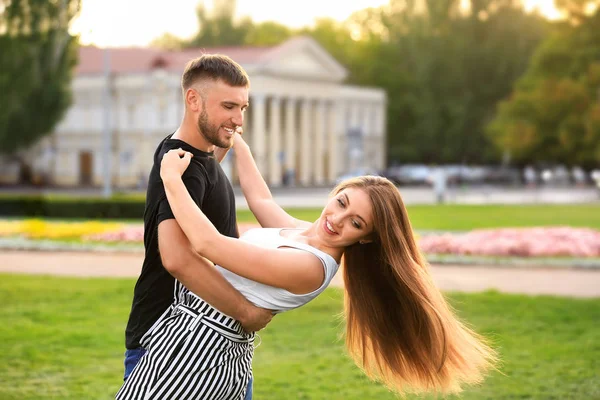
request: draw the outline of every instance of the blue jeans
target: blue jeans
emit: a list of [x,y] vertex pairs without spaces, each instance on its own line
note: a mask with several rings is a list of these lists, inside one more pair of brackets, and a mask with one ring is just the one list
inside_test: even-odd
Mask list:
[[247,391],[245,396],[244,400],[252,400],[253,382],[253,377],[251,377],[248,383]]
[[[146,352],[146,349],[141,347],[134,349],[127,349],[125,353],[125,358],[124,363],[125,367],[124,380],[125,381],[134,369],[135,367]],[[248,384],[246,395],[244,400],[252,400],[253,378],[251,377]]]
[[127,379],[144,354],[146,353],[146,349],[140,347],[135,349],[127,349],[125,353],[125,357],[124,364],[125,366],[124,381]]

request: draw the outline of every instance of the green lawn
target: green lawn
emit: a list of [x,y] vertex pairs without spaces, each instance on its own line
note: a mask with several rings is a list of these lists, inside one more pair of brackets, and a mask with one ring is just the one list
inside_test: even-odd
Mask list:
[[[482,228],[515,227],[558,226],[586,227],[600,229],[600,204],[580,204],[576,205],[412,205],[407,207],[413,228],[419,230],[468,230]],[[290,209],[289,212],[294,216],[301,219],[312,221],[318,219],[321,209]],[[250,211],[238,211],[238,218],[240,222],[255,221]]]
[[[555,205],[416,205],[407,206],[414,230],[467,230],[483,228],[548,226],[559,226],[588,227],[600,230],[600,202],[591,204]],[[319,217],[321,209],[313,208],[291,208],[286,210],[295,217],[305,220],[314,221]],[[238,222],[257,222],[249,210],[237,210]],[[105,222],[144,223],[141,215],[139,219],[119,219],[101,220]],[[0,217],[6,220],[19,220],[24,218],[12,217]],[[88,219],[71,219],[68,221],[88,221]],[[48,218],[49,221],[64,220]]]
[[[123,331],[130,305],[134,279],[85,279],[0,275],[0,316],[2,323],[0,330],[0,399],[38,400],[49,399],[110,399],[119,387],[122,371]],[[502,373],[494,372],[482,387],[467,389],[462,399],[600,399],[600,299],[588,300],[507,295],[490,292],[476,295],[452,295],[451,300],[460,313],[481,332],[493,339],[503,359]],[[304,308],[276,317],[269,327],[261,333],[262,343],[256,351],[255,364],[255,399],[394,399],[393,395],[377,384],[369,382],[344,354],[342,342],[338,338],[342,328],[338,316],[341,309],[341,291],[330,288],[319,298]]]

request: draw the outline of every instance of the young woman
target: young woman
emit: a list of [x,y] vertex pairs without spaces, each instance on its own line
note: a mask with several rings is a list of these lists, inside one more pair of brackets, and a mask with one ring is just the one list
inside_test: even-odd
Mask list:
[[[311,223],[293,218],[275,203],[253,160],[250,149],[237,133],[234,146],[241,186],[249,206],[263,229],[252,229],[238,240],[221,235],[196,206],[180,178],[192,160],[192,155],[182,150],[173,150],[163,156],[161,175],[175,217],[196,251],[219,266],[228,280],[254,304],[280,312],[301,306],[320,294],[331,281],[340,263],[344,263],[346,335],[347,348],[357,364],[371,377],[379,380],[395,391],[429,391],[458,392],[463,384],[480,383],[486,370],[493,366],[495,354],[480,337],[457,319],[432,281],[427,264],[418,250],[407,213],[397,188],[385,178],[368,176],[348,180],[336,187],[317,221]],[[117,399],[243,399],[246,385],[250,378],[254,334],[244,332],[240,325],[179,285],[176,291],[177,303],[148,333],[143,340],[148,352],[119,392]]]

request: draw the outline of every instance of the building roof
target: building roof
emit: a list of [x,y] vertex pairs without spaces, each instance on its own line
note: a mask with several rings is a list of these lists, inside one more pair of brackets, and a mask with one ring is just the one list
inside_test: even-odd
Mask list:
[[182,71],[188,61],[205,53],[218,53],[227,55],[242,65],[248,65],[257,64],[278,46],[270,47],[224,47],[189,49],[178,51],[171,51],[152,48],[114,48],[104,49],[93,46],[82,46],[79,50],[79,62],[76,68],[76,75],[103,74],[105,50],[109,52],[110,58],[110,68],[113,73],[124,74],[148,71],[158,67],[178,72]]
[[114,74],[132,74],[149,72],[158,68],[177,74],[182,73],[188,61],[205,53],[216,54],[225,54],[240,64],[249,73],[259,72],[274,75],[302,76],[307,75],[315,79],[322,79],[336,81],[342,81],[347,75],[347,70],[313,39],[307,36],[298,36],[275,46],[266,47],[246,46],[240,46],[188,49],[174,51],[155,48],[143,48],[137,47],[104,49],[93,46],[82,46],[79,50],[79,61],[75,71],[77,76],[103,75],[104,71],[104,62],[105,54],[110,55],[110,71]]

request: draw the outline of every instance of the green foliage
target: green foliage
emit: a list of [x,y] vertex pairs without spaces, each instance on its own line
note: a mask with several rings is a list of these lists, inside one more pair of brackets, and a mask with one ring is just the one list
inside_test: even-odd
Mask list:
[[562,13],[566,14],[567,20],[568,21],[573,24],[577,24],[586,19],[589,15],[590,11],[597,10],[600,6],[600,0],[554,0],[554,4]]
[[254,23],[249,17],[235,18],[237,0],[216,0],[212,12],[208,11],[202,1],[198,4],[196,11],[199,29],[195,36],[188,40],[181,39],[169,33],[166,33],[152,41],[151,45],[160,48],[174,50],[184,48],[204,48],[228,46],[270,46],[277,45],[290,38],[294,32],[289,28],[276,22],[268,21],[261,23]]
[[545,33],[545,22],[538,17],[525,14],[520,5],[514,5],[510,2],[472,1],[472,11],[466,14],[457,11],[457,2],[428,2],[428,12],[422,13],[416,9],[393,7],[386,17],[390,38],[388,43],[396,57],[394,61],[407,79],[407,85],[400,90],[389,93],[388,135],[390,148],[389,159],[400,162],[455,163],[482,163],[498,160],[500,155],[493,147],[485,134],[484,127],[492,116],[496,102],[510,93],[512,83],[524,71],[531,53]]
[[514,92],[509,99],[500,104],[498,115],[489,128],[489,134],[499,148],[510,150],[516,160],[522,162],[558,162],[570,165],[578,164],[591,167],[600,163],[600,11],[581,20],[576,24],[564,24],[538,48],[526,73],[519,81]]
[[202,1],[197,7],[197,15],[199,26],[199,30],[196,36],[184,44],[185,47],[206,47],[229,46],[242,45],[246,36],[252,25],[252,21],[248,18],[244,18],[239,21],[234,21],[236,6],[236,0],[215,0],[213,3],[213,12],[209,14]]
[[184,43],[182,39],[168,32],[157,38],[151,41],[150,46],[162,49],[169,50],[178,50],[183,49]]
[[136,219],[141,222],[143,218],[145,203],[143,199],[116,197],[112,199],[98,198],[76,198],[60,197],[56,198],[40,196],[2,196],[0,199],[1,216],[39,217],[71,219],[72,218],[105,219],[105,218],[124,219]]
[[55,125],[59,122],[71,103],[70,83],[77,56],[77,38],[70,36],[68,32],[69,21],[79,12],[80,0],[72,0],[59,2],[42,0],[1,0],[0,9],[4,9],[0,26],[0,54],[0,93],[0,153],[12,154],[35,143],[41,137],[51,132]]
[[[0,398],[7,400],[82,399],[112,399],[121,384],[124,346],[123,335],[135,282],[130,279],[83,279],[30,276],[2,275],[0,281],[0,314],[4,329],[0,330]],[[481,386],[466,389],[461,399],[530,399],[535,400],[592,399],[600,397],[598,374],[600,354],[600,331],[596,328],[600,315],[600,299],[581,300],[549,297],[527,297],[489,292],[480,294],[451,294],[450,301],[462,317],[479,332],[489,338],[500,353],[502,363]],[[342,293],[339,289],[329,289],[305,307],[277,316],[267,328],[259,333],[262,343],[256,350],[254,359],[255,397],[261,399],[393,399],[397,397],[378,384],[369,381],[346,355],[341,337],[343,324],[339,316],[343,308]],[[408,399],[434,398],[425,396],[407,396]]]
[[546,33],[547,24],[541,17],[525,14],[521,6],[511,1],[474,1],[471,14],[459,13],[459,1],[425,2],[425,13],[416,2],[392,1],[389,8],[368,8],[355,13],[350,19],[342,23],[327,19],[317,20],[314,27],[302,29],[300,33],[311,35],[328,51],[350,71],[350,83],[384,88],[388,94],[387,127],[389,149],[388,158],[393,162],[459,163],[480,163],[498,160],[501,156],[485,133],[485,126],[493,116],[496,103],[510,93],[514,81],[524,72],[534,49]]
[[277,45],[290,38],[293,34],[293,30],[281,24],[270,21],[266,21],[261,23],[251,25],[250,29],[248,30],[244,39],[244,44],[251,46],[272,46]]

